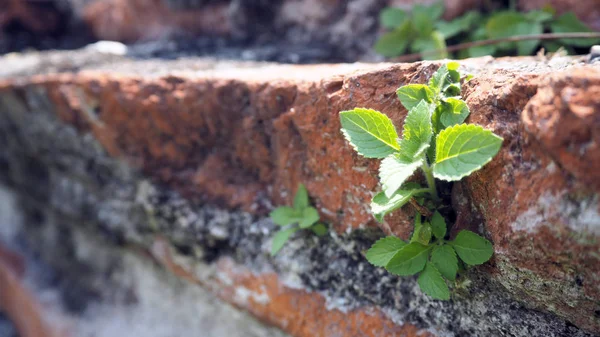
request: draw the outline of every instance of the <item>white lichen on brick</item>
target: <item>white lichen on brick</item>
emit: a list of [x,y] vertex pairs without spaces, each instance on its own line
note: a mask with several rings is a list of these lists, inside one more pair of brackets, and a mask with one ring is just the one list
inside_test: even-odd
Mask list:
[[542,225],[551,227],[562,225],[577,233],[596,236],[600,236],[600,226],[599,197],[597,194],[587,197],[582,200],[574,201],[568,199],[567,195],[556,194],[549,192],[544,192],[529,209],[518,216],[511,226],[515,231],[524,231],[530,233],[536,233]]

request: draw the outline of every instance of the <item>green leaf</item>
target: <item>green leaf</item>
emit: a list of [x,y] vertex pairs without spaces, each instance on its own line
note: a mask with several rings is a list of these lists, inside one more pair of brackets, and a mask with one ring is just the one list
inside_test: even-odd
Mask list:
[[408,14],[403,10],[399,8],[389,7],[384,9],[380,13],[380,22],[383,27],[392,29],[397,27],[404,23],[407,18]]
[[447,226],[445,220],[441,214],[437,211],[435,211],[431,219],[431,224],[433,235],[439,240],[445,239],[444,238],[446,234],[447,228]]
[[308,193],[304,185],[300,184],[295,195],[293,204],[295,209],[299,211],[303,210],[304,208],[308,207],[309,204]]
[[396,92],[399,99],[405,108],[409,111],[416,106],[423,100],[428,103],[431,103],[434,97],[433,93],[427,85],[421,84],[409,84],[399,88]]
[[411,161],[405,159],[396,154],[392,154],[381,161],[379,172],[380,182],[382,185],[382,189],[385,195],[386,196],[391,199],[394,194],[402,185],[423,163],[423,159],[421,158]]
[[[420,37],[413,42],[411,46],[412,51],[423,53],[421,57],[425,60],[431,60],[447,58],[449,54],[444,49],[447,47],[443,35],[439,31],[433,30],[429,35]],[[436,50],[440,51],[434,52]]]
[[308,207],[303,210],[302,214],[302,218],[299,222],[300,229],[301,228],[307,228],[309,227],[318,221],[320,217],[319,216],[318,211],[313,207]]
[[458,270],[458,260],[455,252],[453,248],[449,245],[443,245],[434,247],[431,256],[431,262],[446,279],[454,281]]
[[298,222],[300,218],[300,212],[291,207],[287,206],[282,206],[273,210],[269,215],[273,222],[278,225],[284,226]]
[[444,11],[444,5],[443,1],[438,1],[428,6],[418,4],[413,6],[411,12],[411,16],[428,16],[429,20],[434,21],[438,19],[443,15]]
[[327,228],[324,224],[320,223],[316,223],[311,227],[309,228],[318,236],[322,236],[326,234],[327,232]]
[[455,98],[448,98],[441,102],[441,109],[440,120],[441,124],[445,127],[449,127],[458,124],[463,123],[470,113],[470,111],[467,105],[463,100]]
[[429,248],[417,242],[413,242],[408,244],[399,250],[390,260],[386,266],[386,268],[390,273],[403,276],[413,275],[423,269],[427,260]]
[[[528,21],[524,15],[520,13],[509,11],[504,12],[500,12],[492,16],[488,21],[486,25],[487,34],[491,38],[501,38],[522,35],[526,35],[541,34],[543,30],[541,23],[533,21]],[[516,42],[517,49],[520,55],[528,55],[532,53],[539,44],[539,39]],[[503,43],[496,45],[501,49],[512,49],[515,44],[514,42],[509,42],[507,43]]]
[[358,153],[368,158],[383,158],[399,150],[398,137],[396,130],[390,119],[385,115],[375,110],[359,108],[352,110],[339,112],[342,128],[342,132],[346,138]]
[[543,23],[552,19],[554,15],[553,14],[543,10],[533,10],[524,14],[526,19],[529,21],[535,21],[533,22]]
[[450,86],[455,85],[458,87],[460,95],[460,75],[458,71],[459,65],[457,62],[449,62],[441,66],[432,76],[429,82],[429,86],[434,94],[434,97],[438,98],[441,94],[448,95],[446,92]]
[[433,135],[431,120],[431,116],[434,105],[422,101],[410,110],[407,115],[403,127],[403,137],[400,143],[400,157],[407,161],[412,161],[422,155],[430,145],[430,142]]
[[366,255],[367,260],[372,264],[379,267],[385,267],[393,256],[402,248],[407,244],[400,239],[396,237],[392,236],[388,236],[375,242],[367,252]]
[[[493,55],[496,53],[497,49],[496,45],[492,44],[491,45],[487,45],[476,47],[470,47],[467,51],[469,57],[480,57],[489,55]],[[474,30],[471,35],[470,38],[471,41],[475,41],[488,39],[487,32],[485,26],[481,26]]]
[[428,245],[431,239],[432,233],[432,228],[430,223],[428,222],[424,222],[426,223],[416,223],[415,225],[415,229],[414,231],[410,242],[416,242],[420,243],[424,245]]
[[[555,33],[562,33],[585,32],[591,32],[592,30],[577,18],[577,16],[573,12],[569,12],[562,15],[550,23],[551,30]],[[559,41],[564,44],[571,45],[579,47],[585,47],[600,43],[600,39],[560,39]]]
[[415,5],[411,13],[412,19],[413,24],[417,34],[417,36],[427,36],[433,31],[434,27],[434,22],[435,18],[433,18],[429,9],[423,6],[419,5]]
[[457,181],[482,167],[492,159],[498,152],[504,139],[477,125],[468,124],[461,124],[447,128],[440,132],[436,140],[436,161],[433,167],[433,173],[436,178],[448,181]]
[[467,264],[472,265],[478,265],[484,263],[490,259],[494,251],[491,242],[484,238],[468,230],[462,230],[451,243],[460,258]]
[[435,299],[444,300],[448,300],[450,297],[449,289],[446,283],[442,277],[440,273],[431,263],[427,263],[424,270],[420,274],[417,281],[419,285],[421,290],[426,294],[430,296]]
[[378,53],[386,57],[393,57],[401,55],[404,53],[408,44],[412,39],[413,34],[412,29],[411,20],[405,20],[403,24],[392,31],[385,34],[381,36],[374,46],[374,50]]
[[294,228],[284,229],[281,230],[276,233],[272,241],[271,255],[273,256],[277,254],[288,240],[292,234],[298,230],[300,229],[295,227]]
[[449,22],[445,21],[437,21],[435,26],[437,30],[441,32],[445,39],[448,39],[468,30],[479,21],[480,21],[481,15],[478,11],[470,11],[460,17],[456,18]]
[[382,222],[385,215],[401,207],[409,201],[411,197],[418,193],[425,191],[427,189],[420,188],[420,186],[417,188],[410,188],[406,186],[410,184],[405,184],[403,188],[398,190],[389,198],[388,198],[383,191],[374,196],[371,203],[371,210],[373,214],[377,221]]

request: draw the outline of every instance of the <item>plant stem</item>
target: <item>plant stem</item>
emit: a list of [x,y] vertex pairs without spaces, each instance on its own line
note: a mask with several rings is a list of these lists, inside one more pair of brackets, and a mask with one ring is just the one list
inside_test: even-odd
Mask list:
[[437,193],[436,184],[435,186],[435,181],[431,167],[427,164],[426,159],[421,167],[421,168],[426,178],[427,183],[429,188],[429,191],[432,197],[432,200],[437,203],[439,201],[439,197]]

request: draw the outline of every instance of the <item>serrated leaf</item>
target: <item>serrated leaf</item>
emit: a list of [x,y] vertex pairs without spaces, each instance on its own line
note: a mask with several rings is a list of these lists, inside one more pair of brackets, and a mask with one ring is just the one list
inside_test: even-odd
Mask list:
[[379,240],[373,244],[366,254],[367,260],[372,264],[379,267],[383,267],[387,265],[391,258],[402,248],[407,244],[399,238],[393,236],[389,236]]
[[292,234],[298,230],[300,229],[295,227],[294,228],[284,229],[281,230],[276,233],[272,241],[271,255],[273,256],[277,254],[288,240]]
[[478,265],[484,263],[490,259],[494,251],[491,242],[484,238],[468,230],[462,230],[451,243],[458,256],[467,264],[472,265]]
[[455,252],[453,248],[449,245],[443,245],[434,247],[431,256],[431,262],[446,279],[454,281],[458,270],[458,260]]
[[421,188],[416,188],[410,189],[405,186],[403,188],[398,190],[389,198],[385,194],[383,191],[374,196],[371,203],[371,210],[373,214],[377,221],[382,222],[385,215],[401,207],[409,201],[411,197],[417,193],[426,190]]
[[315,224],[309,228],[318,236],[322,236],[326,234],[327,232],[327,228],[324,224],[320,223]]
[[383,158],[399,150],[398,137],[396,130],[390,119],[385,115],[380,112],[370,109],[356,108],[352,110],[340,112],[340,117],[342,128],[342,132],[346,138],[358,153],[368,158]]
[[392,154],[381,161],[379,172],[380,182],[382,185],[382,189],[386,197],[391,199],[394,194],[413,173],[424,163],[422,157],[413,161],[409,161],[401,157],[396,154]]
[[320,217],[319,216],[318,211],[313,207],[306,207],[302,212],[302,217],[299,223],[300,228],[307,228],[309,227],[318,221]]
[[432,76],[429,82],[429,86],[433,93],[435,98],[441,95],[448,96],[446,92],[450,86],[455,85],[458,89],[460,95],[460,75],[458,71],[459,65],[457,62],[448,62],[440,67]]
[[431,224],[433,235],[439,240],[445,239],[444,238],[446,234],[447,228],[447,226],[445,220],[441,214],[437,211],[435,211],[431,219]]
[[389,7],[384,9],[380,13],[380,21],[381,25],[387,28],[395,28],[401,25],[407,19],[408,15],[405,11],[399,8]]
[[446,283],[442,277],[440,273],[431,263],[427,263],[424,269],[420,274],[417,281],[419,285],[421,290],[426,294],[430,296],[435,299],[444,300],[448,300],[450,297],[449,289]]
[[400,143],[400,151],[399,156],[406,161],[411,161],[421,156],[427,149],[430,145],[430,143],[433,133],[431,121],[431,116],[434,105],[422,101],[411,109],[407,115],[403,127],[403,137]]
[[282,206],[273,210],[269,215],[273,222],[278,225],[284,226],[298,222],[300,218],[301,213],[291,207],[287,206]]
[[433,93],[430,88],[426,85],[422,84],[409,84],[399,88],[396,92],[399,99],[405,108],[409,111],[415,107],[423,100],[428,103],[431,103],[434,97]]
[[408,244],[402,248],[393,256],[385,267],[390,273],[403,276],[412,275],[420,271],[424,268],[429,252],[429,248],[417,242],[413,242]]
[[447,128],[440,132],[436,140],[436,161],[433,167],[433,173],[436,178],[448,181],[457,181],[482,167],[492,159],[498,152],[502,144],[503,139],[478,125],[474,125],[461,124]]
[[299,211],[304,209],[304,208],[308,207],[309,204],[308,193],[304,185],[300,184],[295,195],[293,204],[295,209]]
[[463,123],[470,113],[469,107],[467,105],[463,100],[454,98],[446,98],[441,104],[441,108],[440,121],[444,128],[458,124]]
[[[557,33],[591,32],[592,30],[581,21],[577,17],[573,12],[567,12],[551,22],[550,25],[552,32]],[[560,39],[559,41],[564,44],[571,45],[579,47],[585,47],[600,43],[600,39]]]
[[416,224],[415,227],[412,237],[410,242],[416,242],[420,243],[424,245],[428,245],[431,239],[432,235],[432,230],[431,225],[428,221],[424,223]]
[[380,37],[374,46],[374,50],[378,53],[386,57],[393,57],[401,55],[405,52],[408,44],[412,39],[412,26],[410,20],[405,20],[403,24],[392,31],[385,34]]

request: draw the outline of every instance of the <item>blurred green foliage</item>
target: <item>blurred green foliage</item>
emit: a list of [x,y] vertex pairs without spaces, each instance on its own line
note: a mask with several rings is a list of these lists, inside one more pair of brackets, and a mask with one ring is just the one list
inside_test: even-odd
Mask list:
[[516,42],[507,42],[470,48],[451,54],[445,51],[430,53],[436,50],[445,49],[447,45],[482,40],[502,38],[521,35],[533,35],[547,33],[591,32],[592,31],[571,12],[558,16],[550,6],[524,13],[511,9],[505,9],[484,13],[477,11],[470,11],[450,21],[443,20],[444,7],[442,1],[429,6],[415,5],[410,12],[389,6],[380,13],[380,24],[388,31],[375,43],[374,50],[385,57],[396,57],[408,53],[418,53],[429,52],[424,55],[424,59],[456,58],[477,57],[487,55],[501,56],[512,55],[530,55],[541,46],[547,51],[553,52],[562,47],[570,53],[574,53],[574,47],[587,47],[600,42],[598,39],[529,40]]

